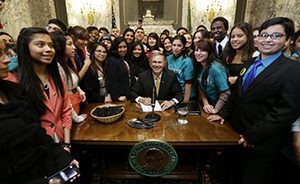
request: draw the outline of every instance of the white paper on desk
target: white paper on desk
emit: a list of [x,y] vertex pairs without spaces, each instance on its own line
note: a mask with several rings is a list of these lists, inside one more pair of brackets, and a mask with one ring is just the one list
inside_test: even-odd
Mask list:
[[[145,105],[141,103],[140,104],[140,105],[142,109],[143,112],[152,112],[152,108],[151,105]],[[154,111],[162,111],[162,109],[158,101],[156,100],[155,104]]]

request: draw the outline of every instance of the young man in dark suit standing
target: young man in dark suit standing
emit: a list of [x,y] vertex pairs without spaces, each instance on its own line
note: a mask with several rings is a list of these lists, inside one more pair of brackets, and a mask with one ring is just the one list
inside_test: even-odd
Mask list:
[[294,27],[292,20],[284,17],[275,17],[264,22],[260,27],[259,42],[258,48],[261,54],[249,66],[242,70],[238,79],[238,89],[231,99],[223,108],[219,115],[211,115],[206,118],[210,121],[219,121],[223,123],[225,119],[229,118],[233,127],[240,135],[239,143],[243,148],[236,159],[241,158],[242,168],[237,169],[243,172],[235,175],[241,179],[236,183],[243,184],[269,184],[274,179],[273,172],[276,167],[276,159],[280,152],[289,134],[292,123],[299,117],[300,111],[300,64],[285,57],[282,52],[283,47],[293,35]]
[[175,74],[169,70],[164,68],[164,55],[159,51],[152,51],[152,56],[149,61],[150,65],[150,69],[140,74],[137,81],[132,88],[131,92],[131,96],[132,100],[139,103],[143,103],[145,105],[151,105],[152,90],[155,85],[156,93],[155,95],[157,100],[165,100],[161,104],[163,110],[167,109],[182,101],[183,99],[183,95],[178,81]]
[[212,21],[211,28],[211,33],[214,39],[215,43],[215,49],[217,57],[221,59],[223,56],[223,52],[225,47],[229,40],[227,33],[229,26],[228,20],[223,17],[217,17]]

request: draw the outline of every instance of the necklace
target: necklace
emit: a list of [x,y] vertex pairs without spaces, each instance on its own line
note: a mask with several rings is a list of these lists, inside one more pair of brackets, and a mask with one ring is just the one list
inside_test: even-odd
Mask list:
[[43,86],[44,90],[48,90],[49,88],[49,87],[48,83],[47,83]]
[[104,75],[103,74],[100,69],[99,71],[98,69],[97,73],[99,82],[101,80],[102,80]]

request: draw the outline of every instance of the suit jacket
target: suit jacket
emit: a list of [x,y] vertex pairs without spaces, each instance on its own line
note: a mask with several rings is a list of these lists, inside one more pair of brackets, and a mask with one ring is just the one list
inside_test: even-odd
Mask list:
[[[237,89],[229,101],[225,105],[220,113],[221,117],[227,117],[231,114],[232,115],[231,124],[236,131],[245,136],[246,140],[254,145],[253,149],[254,153],[266,155],[274,154],[280,150],[282,145],[289,133],[291,125],[299,116],[300,112],[300,64],[287,58],[283,55],[282,55],[272,63],[259,74],[250,85],[243,95],[242,90],[242,76],[239,76],[237,83]],[[247,68],[252,64],[250,63]]]
[[[50,76],[48,80],[49,82],[49,98],[45,91],[44,94],[45,98],[44,102],[46,107],[45,112],[40,118],[41,123],[42,127],[46,129],[48,136],[49,134],[52,138],[54,136],[54,132],[55,132],[60,140],[60,141],[64,141],[64,129],[65,127],[70,129],[71,130],[72,125],[71,112],[70,101],[67,94],[66,87],[65,83],[63,78],[61,78],[63,82],[64,90],[65,91],[64,96],[58,95],[56,89],[53,79]],[[15,73],[6,79],[7,80],[18,83],[18,80]]]
[[[175,74],[171,71],[166,69],[165,68],[162,74],[160,85],[159,92],[156,98],[158,100],[171,100],[172,98],[176,98],[180,103],[183,99],[183,95],[178,81]],[[153,77],[152,70],[150,69],[140,74],[137,81],[133,87],[132,86],[131,95],[132,101],[134,101],[138,96],[145,97],[152,97],[152,93],[153,85],[155,85]]]
[[53,137],[54,133],[55,132],[60,140],[60,141],[64,142],[64,128],[67,128],[71,130],[72,125],[71,112],[70,101],[66,92],[66,87],[65,82],[63,82],[65,94],[62,96],[57,94],[55,85],[53,80],[50,76],[49,79],[49,98],[45,92],[44,93],[45,98],[44,102],[46,106],[46,108],[45,112],[40,118],[41,123],[42,127],[46,129],[47,133],[48,134]]

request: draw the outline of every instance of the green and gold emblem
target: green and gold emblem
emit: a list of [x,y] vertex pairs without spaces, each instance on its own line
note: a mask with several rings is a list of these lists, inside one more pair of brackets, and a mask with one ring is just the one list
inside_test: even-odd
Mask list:
[[132,168],[138,173],[145,176],[152,177],[157,177],[165,175],[171,172],[176,166],[178,161],[178,157],[176,152],[172,146],[165,142],[158,140],[146,140],[148,141],[141,142],[135,145],[131,150],[129,154],[129,162]]

